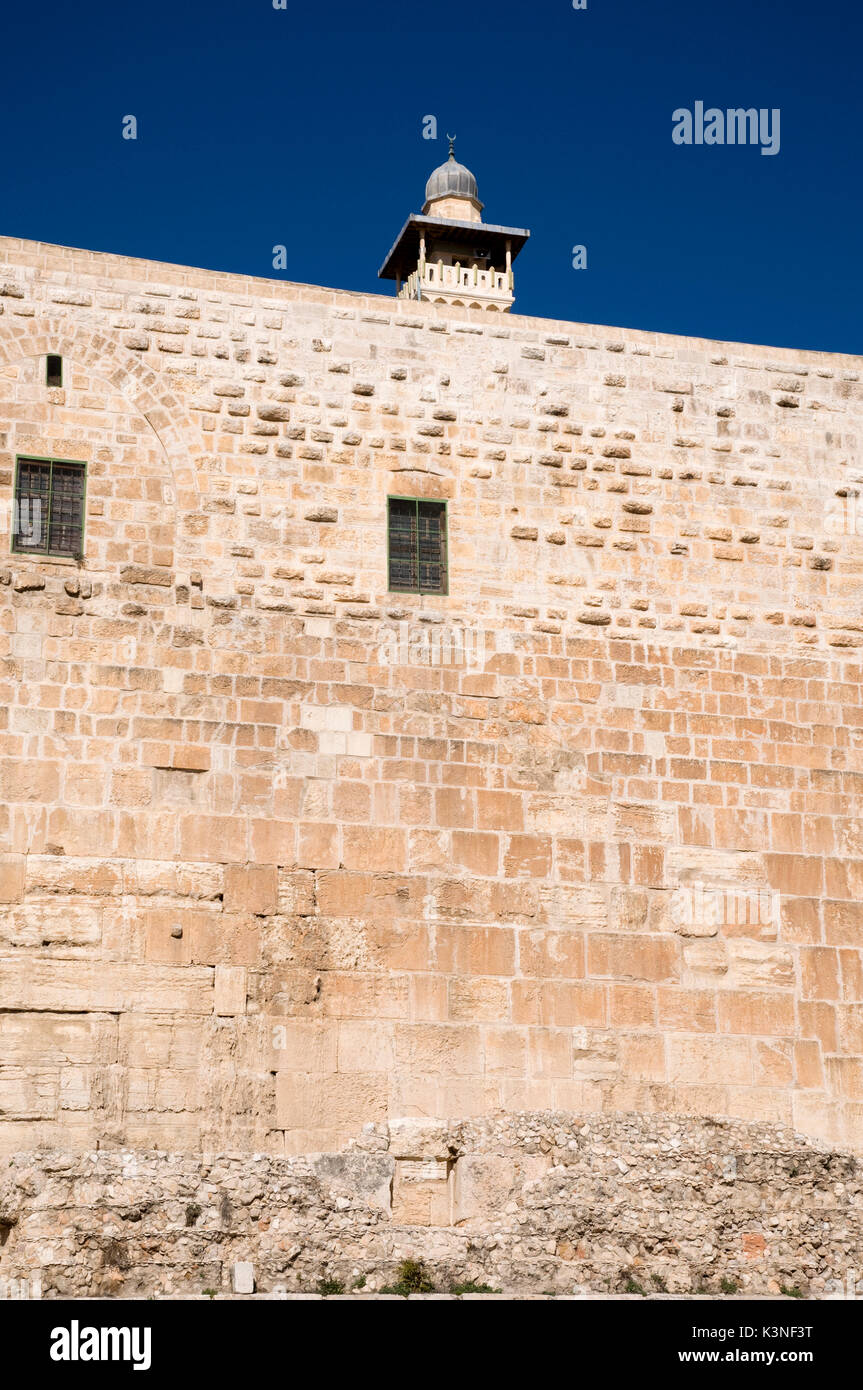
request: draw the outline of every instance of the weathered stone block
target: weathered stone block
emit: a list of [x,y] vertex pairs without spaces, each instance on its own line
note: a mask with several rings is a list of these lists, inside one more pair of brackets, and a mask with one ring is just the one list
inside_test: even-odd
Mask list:
[[247,988],[247,971],[244,967],[217,965],[214,972],[214,993],[213,1012],[219,1015],[228,1016],[244,1014],[246,1010]]

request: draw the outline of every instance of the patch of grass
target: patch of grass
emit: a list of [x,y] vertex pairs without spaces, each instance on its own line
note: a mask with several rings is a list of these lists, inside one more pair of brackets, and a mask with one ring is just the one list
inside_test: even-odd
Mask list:
[[783,1295],[790,1298],[799,1299],[803,1297],[802,1291],[800,1289],[798,1285],[791,1286],[781,1285],[780,1290]]
[[399,1276],[398,1282],[407,1286],[413,1293],[430,1293],[435,1291],[435,1286],[423,1261],[408,1260],[402,1261],[398,1272]]
[[325,1278],[321,1278],[318,1282],[316,1290],[321,1296],[325,1297],[344,1294],[344,1285],[340,1280]]
[[213,1289],[206,1288],[202,1290],[202,1293],[212,1299],[215,1297],[217,1290]]
[[734,1294],[738,1292],[739,1286],[735,1280],[727,1277],[723,1277],[720,1282],[720,1286],[723,1293],[728,1294]]
[[624,1286],[624,1293],[635,1294],[645,1296],[645,1289],[629,1276]]
[[408,1259],[401,1262],[398,1268],[396,1283],[384,1287],[381,1292],[406,1297],[411,1294],[430,1293],[435,1292],[435,1286],[423,1261]]
[[467,1282],[451,1285],[450,1289],[450,1293],[457,1296],[465,1294],[488,1293],[496,1294],[501,1292],[501,1289],[496,1289],[487,1284],[481,1284],[474,1281],[467,1281]]
[[667,1292],[667,1283],[664,1277],[656,1274],[652,1274],[651,1278],[655,1288],[659,1292]]
[[351,1287],[355,1290],[362,1290],[366,1285],[367,1280],[365,1275],[361,1275],[353,1280]]

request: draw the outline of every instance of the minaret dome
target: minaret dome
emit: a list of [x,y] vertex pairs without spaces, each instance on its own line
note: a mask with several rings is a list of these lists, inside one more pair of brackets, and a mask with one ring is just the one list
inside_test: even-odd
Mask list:
[[454,137],[451,136],[448,160],[434,170],[427,181],[423,211],[425,215],[480,222],[483,205],[479,198],[476,179],[471,171],[455,159],[454,148]]

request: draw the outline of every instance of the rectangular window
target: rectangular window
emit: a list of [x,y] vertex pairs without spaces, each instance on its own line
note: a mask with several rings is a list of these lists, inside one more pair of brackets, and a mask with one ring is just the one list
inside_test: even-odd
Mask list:
[[63,383],[62,357],[58,355],[48,355],[46,359],[46,385],[49,387],[61,388]]
[[390,591],[441,594],[448,593],[447,536],[446,502],[392,497],[388,499],[388,584]]
[[83,553],[85,464],[64,461],[21,458],[17,461],[12,530],[12,548],[14,552],[45,554],[80,558]]

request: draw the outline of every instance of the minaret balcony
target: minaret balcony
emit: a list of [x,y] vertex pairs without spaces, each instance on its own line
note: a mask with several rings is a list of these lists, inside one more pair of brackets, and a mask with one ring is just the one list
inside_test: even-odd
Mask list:
[[489,307],[504,311],[508,310],[514,301],[512,271],[427,261],[410,274],[399,289],[399,298],[418,299],[470,306]]

